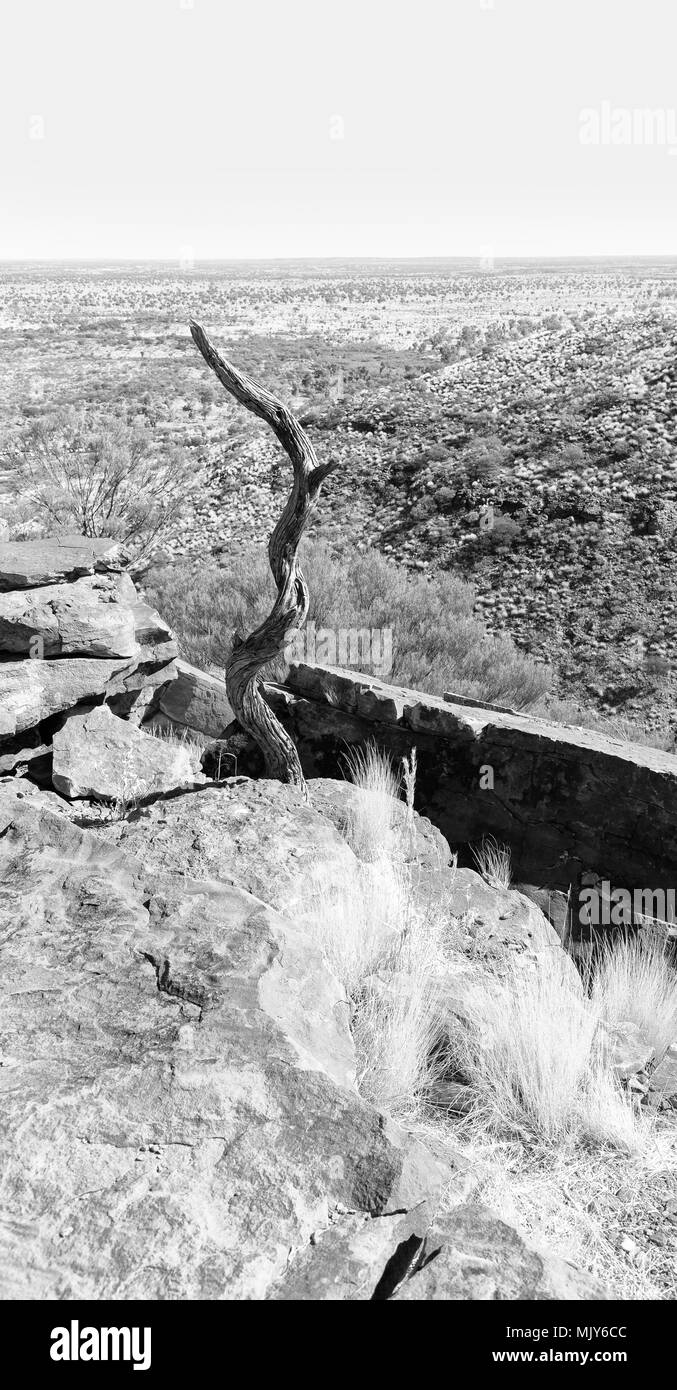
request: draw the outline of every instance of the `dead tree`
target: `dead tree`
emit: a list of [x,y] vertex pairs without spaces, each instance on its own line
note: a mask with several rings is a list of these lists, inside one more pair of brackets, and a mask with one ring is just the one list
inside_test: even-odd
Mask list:
[[294,633],[302,628],[307,616],[309,599],[307,583],[298,562],[297,551],[301,536],[318,500],[321,484],[336,465],[333,461],[319,465],[311,444],[300,424],[283,403],[219,356],[199,324],[191,321],[190,330],[195,343],[210,368],[234,398],[269,425],[292,462],[293,480],[290,495],[268,542],[269,561],[278,592],[270,615],[244,640],[234,635],[232,652],[226,667],[226,691],[237,720],[261,748],[268,776],[299,787],[307,798],[307,790],[297,749],[261,694],[260,669],[281,654]]

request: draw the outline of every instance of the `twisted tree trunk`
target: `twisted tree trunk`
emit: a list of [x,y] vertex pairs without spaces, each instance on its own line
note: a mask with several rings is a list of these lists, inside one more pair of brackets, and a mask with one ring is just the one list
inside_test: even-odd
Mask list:
[[304,626],[308,609],[308,588],[297,558],[298,544],[318,498],[322,482],[336,465],[332,462],[318,464],[312,445],[297,420],[278,399],[237,370],[214,349],[200,325],[191,321],[190,330],[194,341],[208,365],[232,396],[270,426],[289,457],[293,467],[293,483],[286,505],[269,539],[268,550],[271,568],[278,591],[271,613],[244,641],[235,635],[232,653],[226,667],[226,685],[229,700],[239,724],[252,736],[263,752],[265,767],[269,776],[297,786],[307,798],[307,789],[296,747],[261,695],[259,672],[263,666],[281,654],[294,633]]

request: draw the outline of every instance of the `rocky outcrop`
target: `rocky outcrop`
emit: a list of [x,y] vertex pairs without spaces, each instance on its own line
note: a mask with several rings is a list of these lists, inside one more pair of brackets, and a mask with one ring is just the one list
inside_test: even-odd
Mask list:
[[297,743],[307,777],[342,775],[346,746],[373,739],[397,758],[418,750],[417,806],[443,833],[453,848],[464,851],[468,843],[490,833],[511,846],[514,876],[523,882],[567,890],[587,868],[620,885],[674,886],[677,869],[677,757],[661,751],[612,739],[594,731],[558,726],[530,716],[474,708],[382,683],[374,678],[318,666],[291,665],[285,687],[267,685],[267,698]]
[[[139,599],[133,582],[121,568],[124,558],[118,543],[67,536],[64,540],[0,543],[0,774],[22,766],[43,783],[49,775],[48,763],[54,734],[65,717],[76,708],[99,701],[108,701],[117,714],[140,719],[148,712],[157,690],[172,680],[177,647],[170,629],[161,617]],[[80,762],[87,762],[87,753],[83,747]]]
[[220,738],[233,719],[233,712],[228,700],[224,681],[200,670],[179,659],[176,664],[173,680],[159,692],[158,709],[172,723],[204,734],[212,738]]
[[[631,757],[525,717],[451,704],[341,673],[295,666],[288,687],[265,690],[299,744],[310,789],[308,802],[289,784],[229,776],[229,747],[247,771],[247,737],[233,732],[223,681],[180,662],[168,624],[139,598],[112,542],[67,541],[0,545],[0,974],[6,986],[0,1018],[0,1076],[4,1078],[0,1244],[0,1292],[26,1298],[432,1299],[603,1298],[596,1281],[537,1251],[495,1216],[470,1203],[479,1175],[447,1138],[430,1149],[361,1097],[351,1025],[360,1007],[332,974],[317,943],[323,896],[348,887],[357,896],[368,880],[348,834],[364,792],[313,772],[342,770],[345,745],[376,737],[394,757],[417,747],[421,801],[431,820],[393,805],[401,868],[425,912],[445,912],[445,954],[428,981],[441,1053],[506,970],[538,971],[545,953],[555,951],[573,988],[582,989],[575,967],[559,946],[560,919],[532,887],[536,858],[563,875],[589,855],[625,853],[629,820],[618,793],[620,758],[635,794],[635,856],[647,847],[649,812],[672,853],[667,817],[674,771],[646,749]],[[491,830],[511,842],[525,895],[455,864],[446,833],[458,846]],[[616,1072],[650,1091],[649,1104],[673,1105],[673,1053],[650,1074],[643,1039],[608,1034]],[[447,1072],[425,1098],[448,1115],[468,1114],[476,1103],[469,1078]],[[405,974],[375,954],[366,983],[373,998],[411,986]],[[206,783],[191,731],[203,734],[218,785]],[[383,920],[389,947],[402,928]]]
[[[0,1228],[0,1288],[5,1298],[320,1299],[602,1297],[593,1280],[532,1251],[511,1228],[473,1207],[443,1217],[439,1203],[465,1202],[473,1186],[469,1163],[447,1145],[439,1158],[358,1096],[349,1000],[322,959],[308,914],[300,910],[313,871],[346,881],[358,864],[333,821],[348,810],[351,788],[322,783],[310,805],[286,784],[237,780],[149,806],[141,816],[102,824],[102,834],[75,824],[73,806],[20,780],[0,784],[0,972],[5,983],[0,1036],[5,1091],[0,1151],[4,1179]],[[422,871],[436,871],[424,856],[441,849],[437,831],[418,824]]]
[[82,576],[121,570],[125,557],[121,545],[114,540],[67,535],[59,538],[48,538],[30,541],[3,541],[0,545],[0,592],[75,581]]
[[677,1109],[677,1044],[671,1046],[651,1074],[648,1101],[649,1105],[656,1109]]
[[620,1080],[626,1080],[640,1073],[645,1073],[655,1059],[655,1049],[644,1037],[638,1025],[630,1021],[622,1021],[612,1027],[605,1024],[600,1025],[599,1039],[603,1054],[611,1068]]
[[541,1301],[546,1300],[597,1301],[609,1296],[597,1279],[581,1272],[560,1258],[539,1253],[528,1245],[515,1230],[479,1205],[463,1205],[435,1224],[424,1240],[410,1270],[393,1295],[399,1301],[496,1300]]
[[2,1134],[4,1183],[1,1274],[5,1297],[261,1298],[284,1278],[295,1253],[306,1249],[316,1233],[351,1212],[376,1221],[436,1199],[447,1173],[427,1151],[385,1121],[357,1095],[347,1000],[306,931],[241,887],[154,869],[47,807],[43,794],[21,797],[14,786],[0,790],[0,855],[5,933],[1,969],[7,991],[0,1024],[6,1090]]
[[77,659],[27,660],[0,663],[0,739],[9,738],[30,729],[34,729],[58,713],[62,713],[96,696],[103,696],[114,687],[114,678],[134,671],[134,661],[84,658]]
[[198,751],[188,743],[162,739],[143,732],[135,725],[116,716],[106,705],[68,714],[63,726],[53,735],[53,760],[52,781],[56,790],[68,798],[89,798],[138,803],[152,797],[198,785],[206,780],[200,768]]
[[108,658],[133,657],[137,652],[137,631],[133,609],[137,594],[131,579],[125,575],[98,575],[84,577],[69,584],[55,584],[0,594],[0,651],[25,656],[61,657],[79,655]]

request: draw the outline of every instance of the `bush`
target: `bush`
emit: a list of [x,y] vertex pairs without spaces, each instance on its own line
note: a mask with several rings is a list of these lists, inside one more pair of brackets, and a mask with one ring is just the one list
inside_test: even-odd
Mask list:
[[649,1043],[654,1046],[658,1061],[677,1038],[677,974],[669,959],[665,940],[659,931],[647,926],[634,935],[612,943],[605,939],[592,979],[591,992],[603,1019],[612,1026],[627,1022],[635,1023]]
[[123,542],[136,562],[149,556],[173,528],[201,485],[199,475],[190,478],[185,459],[177,450],[165,450],[159,459],[145,424],[66,407],[42,419],[32,421],[6,451],[3,462],[12,468],[15,493],[31,500],[51,532],[76,533],[89,537],[108,536]]
[[597,1040],[601,1009],[569,978],[565,954],[557,948],[540,953],[534,972],[515,961],[500,980],[489,976],[485,987],[475,999],[465,1028],[460,1026],[451,1044],[454,1065],[470,1078],[477,1097],[477,1112],[483,1124],[498,1134],[524,1131],[551,1145],[568,1140],[607,1143],[630,1151],[640,1148],[642,1140],[631,1101],[612,1074]]
[[469,481],[487,484],[495,480],[508,463],[510,454],[497,435],[491,435],[475,439],[464,449],[462,459],[464,472]]
[[[324,545],[306,539],[301,556],[310,591],[309,619],[319,628],[392,629],[393,666],[382,678],[439,695],[451,690],[476,700],[528,708],[548,692],[551,678],[544,668],[519,652],[508,636],[489,637],[482,623],[473,616],[474,594],[470,586],[448,573],[431,579],[411,573],[374,551],[344,559],[334,558]],[[186,561],[152,570],[146,580],[146,595],[175,629],[184,658],[199,666],[225,665],[231,652],[233,631],[245,636],[270,611],[275,591],[265,552],[258,546],[244,550],[221,567],[214,562],[200,563]],[[281,679],[284,667],[280,660],[268,673]]]
[[658,502],[647,499],[641,499],[631,509],[629,515],[629,522],[634,535],[659,535],[661,530],[660,517],[660,506]]

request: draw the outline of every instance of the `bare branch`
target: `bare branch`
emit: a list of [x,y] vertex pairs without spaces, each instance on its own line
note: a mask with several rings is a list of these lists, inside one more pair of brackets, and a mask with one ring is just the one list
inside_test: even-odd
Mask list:
[[318,499],[323,481],[336,466],[334,461],[318,464],[312,445],[298,421],[283,403],[228,362],[215,350],[200,325],[191,320],[190,331],[195,343],[207,364],[232,396],[271,428],[291,461],[293,469],[292,487],[283,511],[269,539],[268,554],[278,594],[270,615],[243,641],[236,643],[226,668],[227,692],[237,720],[262,748],[268,775],[298,786],[307,797],[307,790],[296,748],[261,695],[259,674],[263,665],[282,653],[293,633],[302,628],[307,616],[309,598],[307,585],[297,558],[297,550],[301,537]]

